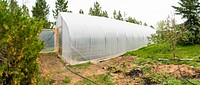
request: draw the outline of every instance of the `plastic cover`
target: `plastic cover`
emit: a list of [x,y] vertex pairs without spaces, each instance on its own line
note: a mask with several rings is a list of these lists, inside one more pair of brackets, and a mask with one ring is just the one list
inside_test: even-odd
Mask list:
[[44,29],[40,34],[40,39],[43,41],[45,46],[43,50],[41,50],[45,52],[52,51],[53,51],[55,47],[55,32],[54,34],[53,30],[48,29]]
[[62,43],[61,47],[62,45],[62,56],[68,63],[73,64],[78,64],[87,61],[95,60],[96,61],[112,57],[116,57],[128,51],[137,49],[147,45],[148,41],[147,37],[156,32],[155,30],[149,27],[138,25],[131,23],[126,22],[117,20],[94,16],[92,16],[80,14],[67,13],[61,12],[58,17],[56,27],[57,28],[61,29],[62,35]]

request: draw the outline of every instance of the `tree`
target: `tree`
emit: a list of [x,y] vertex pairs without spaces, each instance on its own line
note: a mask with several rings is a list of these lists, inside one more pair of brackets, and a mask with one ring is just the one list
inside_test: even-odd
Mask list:
[[103,11],[101,16],[108,18],[108,14],[107,11]]
[[154,28],[151,24],[150,27],[154,29]]
[[53,13],[54,19],[57,19],[59,11],[60,12],[69,12],[68,9],[68,5],[67,7],[68,3],[68,0],[67,1],[63,0],[57,0],[55,4],[56,5],[56,9],[52,11],[54,12]]
[[84,12],[81,8],[79,11],[79,14],[84,14]]
[[44,0],[36,0],[35,7],[33,7],[32,12],[34,18],[39,18],[44,21],[45,21],[45,28],[48,29],[49,29],[51,24],[48,20],[47,17],[49,13],[49,5],[46,4],[48,3]]
[[120,11],[118,11],[118,14],[117,14],[115,19],[123,21],[123,19],[122,15]]
[[126,20],[126,22],[134,23],[135,24],[139,24],[139,20],[138,22],[136,19],[129,16]]
[[9,10],[13,12],[18,12],[19,8],[19,7],[16,0],[10,0],[9,5]]
[[116,19],[117,14],[115,9],[113,13],[113,18]]
[[43,22],[42,20],[38,20],[38,18],[31,18],[23,15],[22,9],[19,7],[15,7],[15,8],[19,8],[12,11],[10,10],[14,8],[9,8],[11,7],[11,3],[6,3],[8,2],[4,0],[0,0],[0,28],[0,84],[3,85],[37,85],[38,69],[39,71],[38,64],[39,52],[43,49],[43,45],[41,41],[38,39],[39,35],[42,30],[43,26]]
[[89,10],[89,15],[98,16],[105,17],[109,18],[108,17],[107,11],[102,11],[100,4],[96,1],[94,4],[94,8],[91,7]]
[[145,21],[144,26],[148,26],[146,22]]
[[22,11],[24,16],[30,17],[29,12],[29,10],[25,4],[23,4],[22,7]]
[[190,43],[199,43],[200,45],[200,4],[199,0],[180,0],[180,2],[178,2],[180,6],[181,7],[171,6],[176,10],[176,14],[178,15],[182,15],[182,18],[187,19],[184,23],[185,27],[194,37],[195,38],[190,38],[190,41],[193,41]]

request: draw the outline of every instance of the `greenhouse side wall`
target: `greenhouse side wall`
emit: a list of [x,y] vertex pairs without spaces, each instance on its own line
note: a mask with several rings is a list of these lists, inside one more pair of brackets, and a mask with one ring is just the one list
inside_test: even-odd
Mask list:
[[45,46],[43,50],[41,51],[44,52],[50,52],[54,51],[56,39],[55,38],[55,34],[53,30],[51,29],[43,29],[42,32],[41,31],[39,38],[40,36],[40,40],[42,40]]
[[59,23],[55,26],[62,28],[62,56],[68,63],[73,64],[77,64],[88,61],[98,61],[103,59],[107,59],[112,57],[116,57],[128,51],[140,48],[147,45],[148,41],[147,37],[156,32],[155,31],[155,30],[148,27],[138,25],[131,23],[129,23],[122,21],[111,19],[100,17],[85,15],[76,14],[70,13],[66,13],[60,12],[58,18],[57,23]]

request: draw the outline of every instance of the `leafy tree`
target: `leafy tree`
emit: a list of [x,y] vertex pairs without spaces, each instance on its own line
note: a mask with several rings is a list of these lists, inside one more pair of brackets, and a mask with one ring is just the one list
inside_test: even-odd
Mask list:
[[181,7],[171,6],[176,10],[176,14],[181,15],[182,15],[182,18],[187,19],[185,23],[184,21],[185,28],[195,37],[191,37],[190,40],[191,42],[188,43],[199,43],[200,45],[200,4],[199,0],[180,0],[180,2],[178,2],[180,6]]
[[98,16],[105,17],[109,18],[108,17],[107,11],[102,11],[100,4],[96,1],[94,4],[94,8],[91,7],[89,10],[89,15]]
[[36,18],[31,18],[23,15],[23,10],[19,7],[15,7],[20,9],[11,10],[13,9],[10,2],[8,4],[5,0],[0,0],[0,28],[0,84],[5,85],[37,85],[38,68],[38,64],[39,52],[43,49],[43,45],[39,38],[39,35],[42,30],[43,26],[43,21],[39,20]]
[[46,4],[48,3],[44,0],[36,0],[35,7],[33,7],[32,12],[34,18],[39,18],[43,20],[44,22],[45,20],[45,27],[43,28],[49,29],[51,24],[48,20],[47,17],[49,13],[49,5]]
[[84,12],[81,8],[79,11],[79,14],[84,14]]
[[57,19],[59,11],[60,12],[69,12],[68,9],[68,5],[67,7],[68,3],[68,0],[67,1],[63,0],[57,0],[55,4],[56,5],[56,9],[52,11],[54,12],[53,13],[54,19]]

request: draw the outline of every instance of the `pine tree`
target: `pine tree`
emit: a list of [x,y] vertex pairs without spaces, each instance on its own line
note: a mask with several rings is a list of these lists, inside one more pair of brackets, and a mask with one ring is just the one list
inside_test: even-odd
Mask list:
[[9,3],[9,8],[11,9],[8,9],[12,12],[18,12],[18,11],[20,8],[18,5],[16,0],[10,0]]
[[48,3],[44,0],[36,0],[35,7],[33,7],[32,12],[34,18],[39,18],[45,21],[45,28],[48,29],[49,29],[51,24],[48,20],[47,17],[49,13],[49,5],[46,4]]
[[148,26],[146,22],[145,21],[144,26]]
[[49,14],[49,5],[46,4],[48,3],[44,0],[36,0],[35,7],[33,7],[32,14],[33,12],[33,17],[35,17],[43,19],[47,19],[47,15]]
[[123,19],[122,15],[120,11],[119,10],[117,16],[116,14],[116,19],[119,20],[123,21]]
[[79,14],[84,14],[84,12],[81,8],[79,11]]
[[94,4],[94,8],[91,7],[89,10],[89,15],[98,16],[105,17],[109,18],[108,17],[107,11],[102,11],[100,4],[96,1]]
[[189,32],[190,30],[191,34],[196,38],[191,38],[190,40],[195,42],[193,43],[200,43],[200,4],[199,0],[180,0],[180,2],[178,2],[180,6],[181,7],[171,6],[176,10],[176,14],[178,15],[182,15],[182,18],[187,19],[186,22],[184,22],[185,27]]
[[91,7],[89,11],[89,15],[97,16],[101,16],[101,8],[100,4],[96,1],[94,4],[94,8]]
[[23,15],[29,17],[30,17],[29,12],[29,10],[25,4],[23,4],[22,7]]
[[116,19],[116,16],[117,14],[115,9],[113,13],[113,18]]
[[68,9],[68,5],[67,7],[68,3],[68,0],[67,1],[63,0],[57,0],[55,4],[56,5],[56,9],[52,11],[54,12],[53,13],[54,19],[57,19],[59,11],[60,12],[69,12]]
[[107,11],[103,11],[101,16],[108,18],[109,18],[108,15]]

